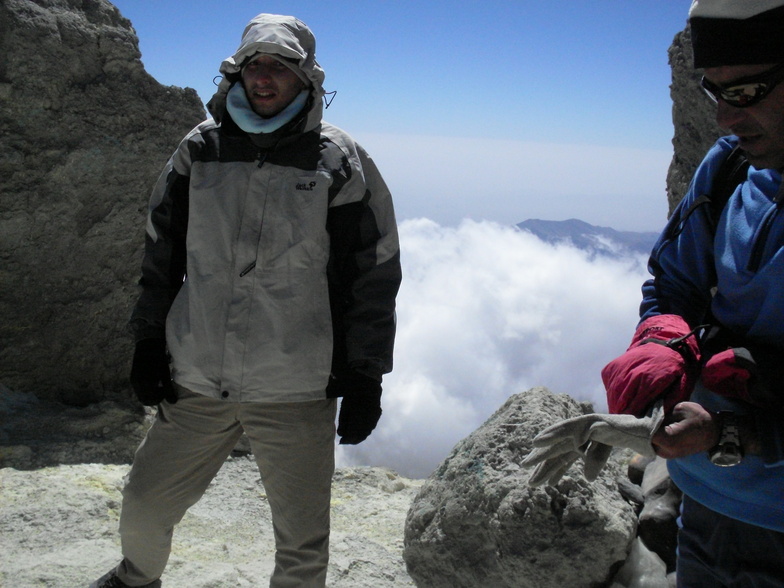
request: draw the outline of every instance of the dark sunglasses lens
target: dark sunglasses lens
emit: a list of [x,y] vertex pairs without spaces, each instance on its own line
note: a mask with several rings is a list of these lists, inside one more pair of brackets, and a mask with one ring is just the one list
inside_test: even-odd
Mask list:
[[755,103],[767,94],[767,84],[763,83],[753,83],[749,84],[744,84],[724,89],[721,93],[722,99],[734,106],[740,107],[749,106]]
[[745,107],[753,105],[764,97],[769,91],[769,84],[763,82],[740,84],[740,85],[723,88],[703,78],[701,84],[704,90],[714,103],[720,99],[733,107]]

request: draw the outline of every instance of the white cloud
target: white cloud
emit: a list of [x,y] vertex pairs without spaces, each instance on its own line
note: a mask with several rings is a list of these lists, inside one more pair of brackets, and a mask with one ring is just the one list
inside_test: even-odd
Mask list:
[[641,284],[646,277],[644,257],[617,260],[593,259],[575,247],[547,245],[530,234],[487,221],[463,221],[458,227],[445,227],[424,218],[400,223],[403,282],[398,300],[398,332],[395,355],[395,370],[384,378],[383,415],[378,428],[366,442],[354,447],[339,447],[338,463],[386,466],[412,477],[426,477],[448,454],[454,444],[480,426],[510,395],[538,386],[593,402],[596,410],[607,410],[599,370],[611,359],[625,350],[637,320]]

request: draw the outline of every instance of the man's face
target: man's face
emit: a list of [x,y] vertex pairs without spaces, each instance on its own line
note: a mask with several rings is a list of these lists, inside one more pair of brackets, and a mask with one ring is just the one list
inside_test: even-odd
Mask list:
[[[723,128],[738,136],[740,140],[739,144],[754,167],[759,169],[763,168],[784,169],[784,82],[777,85],[769,94],[753,105],[743,108],[731,106],[719,98],[717,108],[717,123]],[[733,82],[771,70],[776,64],[746,65],[706,68],[704,72],[705,78],[714,84],[725,87],[730,86]]]
[[306,87],[298,76],[289,68],[276,59],[268,55],[259,55],[246,65],[242,70],[242,80],[248,100],[256,114],[264,118],[269,118],[275,116],[291,103],[296,96]]

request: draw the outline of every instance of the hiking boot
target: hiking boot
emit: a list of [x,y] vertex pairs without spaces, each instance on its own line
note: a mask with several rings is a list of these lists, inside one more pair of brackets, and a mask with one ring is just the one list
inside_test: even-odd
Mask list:
[[[119,579],[116,574],[116,570],[112,570],[88,586],[91,588],[132,588]],[[154,582],[146,584],[138,588],[161,588],[161,580],[155,580]]]

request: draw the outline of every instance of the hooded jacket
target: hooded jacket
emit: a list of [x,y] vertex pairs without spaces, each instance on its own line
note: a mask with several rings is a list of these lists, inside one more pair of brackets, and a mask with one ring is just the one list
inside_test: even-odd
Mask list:
[[[784,270],[784,220],[781,209],[784,193],[781,172],[774,170],[749,168],[747,179],[739,185],[723,209],[714,234],[705,207],[699,207],[687,218],[683,214],[700,195],[710,193],[712,183],[722,162],[737,143],[737,137],[724,137],[715,144],[696,171],[688,192],[673,214],[667,227],[653,249],[649,267],[654,277],[643,285],[642,320],[658,314],[678,314],[694,327],[704,322],[706,312],[735,335],[736,345],[768,351],[780,362],[784,347],[784,292],[781,281]],[[681,490],[710,509],[749,523],[784,533],[784,398],[764,409],[723,397],[699,385],[690,399],[712,411],[727,410],[753,417],[762,441],[762,455],[746,455],[738,466],[724,468],[713,465],[705,452],[667,461],[671,477]],[[675,226],[682,227],[675,238],[671,238]],[[776,392],[784,396],[784,386],[780,385]]]
[[[140,297],[130,321],[136,339],[165,336],[172,359],[172,378],[177,384],[201,394],[230,401],[275,402],[324,399],[329,375],[354,370],[378,380],[391,369],[395,324],[395,299],[401,278],[398,238],[391,196],[372,159],[348,134],[321,120],[324,72],[315,60],[315,40],[309,29],[295,18],[260,14],[245,28],[239,50],[221,63],[222,81],[208,106],[213,116],[188,133],[166,165],[151,195]],[[273,133],[252,136],[239,128],[225,109],[226,93],[239,80],[243,62],[260,52],[275,55],[292,63],[310,82],[309,101],[297,117]]]

